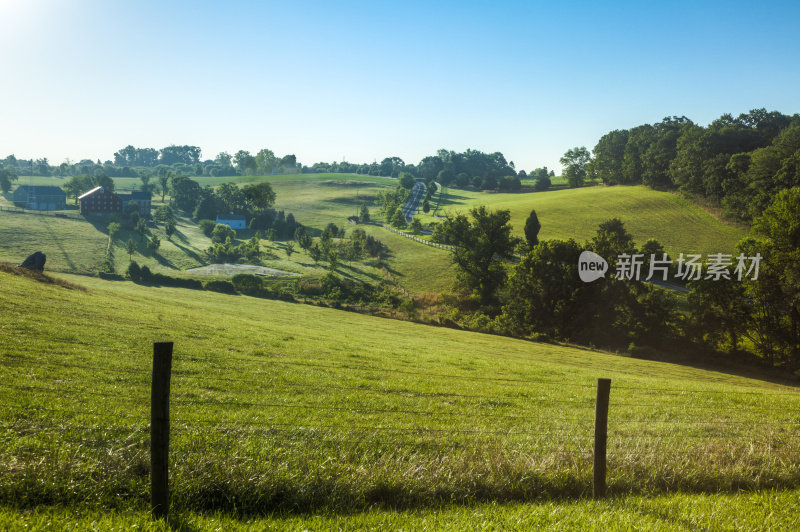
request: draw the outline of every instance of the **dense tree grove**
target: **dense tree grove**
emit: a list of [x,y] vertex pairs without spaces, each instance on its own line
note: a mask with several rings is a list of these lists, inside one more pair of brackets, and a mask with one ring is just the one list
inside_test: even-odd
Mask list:
[[303,167],[303,172],[315,173],[328,172],[352,173],[393,177],[403,179],[403,185],[408,188],[413,185],[411,178],[420,179],[427,184],[438,182],[445,186],[472,187],[485,190],[497,190],[509,192],[519,191],[521,187],[520,178],[528,175],[524,173],[521,175],[515,170],[513,162],[508,162],[501,152],[487,153],[469,149],[462,153],[441,149],[434,155],[426,156],[417,165],[405,163],[400,157],[386,157],[380,163],[360,164],[343,162],[325,163],[316,163],[310,167]]
[[735,118],[727,113],[704,128],[683,117],[668,117],[653,125],[646,124],[627,130],[614,130],[601,137],[593,151],[593,158],[586,166],[588,177],[600,179],[607,184],[643,184],[661,190],[676,189],[705,198],[724,207],[727,215],[749,223],[762,213],[780,191],[800,185],[800,115],[790,116],[757,108]]
[[114,153],[113,160],[97,161],[86,159],[75,162],[67,160],[56,166],[50,164],[47,158],[26,160],[18,159],[12,155],[0,160],[0,168],[5,168],[17,175],[34,175],[66,177],[84,175],[95,176],[101,173],[110,177],[132,177],[157,175],[162,182],[161,191],[166,192],[163,180],[169,178],[169,172],[185,176],[212,176],[263,175],[300,172],[302,167],[293,154],[278,158],[270,149],[262,149],[254,156],[244,150],[237,151],[233,156],[225,152],[221,152],[213,159],[202,160],[202,153],[200,147],[188,145],[177,146],[171,145],[160,149],[148,148],[139,148],[129,145]]

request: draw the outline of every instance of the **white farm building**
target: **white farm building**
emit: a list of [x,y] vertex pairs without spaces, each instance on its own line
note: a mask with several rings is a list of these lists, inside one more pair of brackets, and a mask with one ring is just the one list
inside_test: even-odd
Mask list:
[[218,215],[216,218],[216,224],[221,225],[226,225],[233,229],[246,229],[246,221],[244,215],[228,214],[223,215]]

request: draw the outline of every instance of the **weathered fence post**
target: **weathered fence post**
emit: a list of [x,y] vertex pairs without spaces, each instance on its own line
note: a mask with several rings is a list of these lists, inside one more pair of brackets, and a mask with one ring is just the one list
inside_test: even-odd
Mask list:
[[154,349],[151,394],[151,509],[154,518],[162,518],[168,514],[169,506],[168,468],[169,430],[169,403],[170,381],[173,347],[173,342],[155,342]]
[[593,469],[593,492],[594,498],[604,498],[606,494],[606,477],[607,433],[608,411],[611,379],[599,378],[597,384],[597,390],[595,422],[594,464]]

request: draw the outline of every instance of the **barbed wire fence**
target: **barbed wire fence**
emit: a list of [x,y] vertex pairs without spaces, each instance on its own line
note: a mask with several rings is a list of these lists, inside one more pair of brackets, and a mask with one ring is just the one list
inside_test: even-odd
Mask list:
[[[568,456],[593,468],[593,496],[604,497],[609,457],[612,472],[617,461],[663,444],[703,445],[719,441],[752,447],[760,441],[768,454],[776,441],[800,438],[800,416],[791,410],[775,415],[774,401],[782,398],[800,406],[800,393],[787,389],[782,391],[686,389],[642,386],[599,379],[597,383],[491,375],[469,375],[398,368],[391,372],[418,378],[430,389],[412,390],[400,386],[335,384],[321,385],[311,382],[292,382],[267,373],[235,375],[209,364],[202,373],[203,378],[220,384],[222,390],[248,390],[219,398],[185,390],[170,397],[170,381],[193,379],[199,374],[182,369],[172,371],[172,343],[154,344],[153,370],[127,365],[104,368],[49,359],[36,366],[91,371],[99,379],[112,381],[122,373],[136,382],[135,392],[127,396],[92,389],[60,378],[20,384],[0,381],[0,388],[7,393],[36,399],[35,404],[15,408],[7,403],[0,429],[20,435],[35,434],[69,435],[71,440],[97,446],[95,435],[116,436],[115,442],[134,442],[149,447],[152,507],[155,517],[168,513],[168,455],[170,432],[187,438],[214,435],[222,437],[281,437],[304,438],[315,445],[384,447],[394,449],[401,446],[420,451],[456,449],[468,444],[476,447],[496,445],[520,446],[521,453],[540,444],[539,451],[552,456]],[[382,370],[366,364],[311,361],[273,360],[270,365],[331,373],[338,372],[371,376]],[[456,381],[487,384],[508,389],[508,393],[454,392],[446,385]],[[520,385],[555,385],[571,394],[567,399],[517,391]],[[335,404],[312,400],[324,392],[359,397],[358,404]],[[703,417],[704,411],[724,399],[736,407],[725,416]],[[271,391],[296,390],[295,399],[265,398],[253,390]],[[515,409],[510,399],[524,401],[528,408],[525,412],[497,412],[498,408]],[[398,405],[380,406],[380,398],[391,398]],[[212,414],[200,418],[192,413],[201,407]],[[330,422],[334,415],[347,415],[347,422]],[[441,404],[455,405],[451,411],[442,410]],[[149,394],[150,418],[148,423],[146,407]],[[286,417],[291,413],[302,413],[302,417]]]

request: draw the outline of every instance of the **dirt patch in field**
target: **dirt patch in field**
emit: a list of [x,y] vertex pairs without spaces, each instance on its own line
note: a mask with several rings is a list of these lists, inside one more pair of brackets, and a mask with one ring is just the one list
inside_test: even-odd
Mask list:
[[211,265],[189,269],[187,273],[218,276],[232,276],[239,273],[246,273],[270,277],[283,277],[300,276],[300,274],[285,271],[267,267],[243,264],[213,264]]

